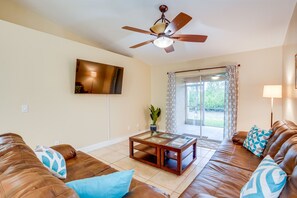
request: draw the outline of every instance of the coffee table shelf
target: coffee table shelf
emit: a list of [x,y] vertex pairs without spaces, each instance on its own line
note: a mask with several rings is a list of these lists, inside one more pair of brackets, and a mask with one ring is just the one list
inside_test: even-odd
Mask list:
[[157,156],[157,149],[154,147],[142,144],[140,144],[135,146],[134,145],[134,149],[140,151],[141,151],[148,154],[152,155]]
[[[167,171],[175,173],[178,165],[177,160],[168,158],[168,159],[165,160],[164,166],[163,170],[164,169]],[[182,160],[181,167],[182,171],[186,169],[191,163],[192,165],[193,153],[192,151],[187,157]]]
[[[165,150],[165,158],[174,159],[172,160],[177,160],[177,152],[172,151],[168,151],[166,152]],[[193,153],[193,149],[191,148],[189,148],[185,150],[182,154],[182,159],[184,159],[189,155],[192,153]]]
[[154,166],[157,164],[157,156],[145,153],[146,152],[139,151],[137,152],[135,152],[134,155],[134,159],[135,159],[142,162],[147,163]]

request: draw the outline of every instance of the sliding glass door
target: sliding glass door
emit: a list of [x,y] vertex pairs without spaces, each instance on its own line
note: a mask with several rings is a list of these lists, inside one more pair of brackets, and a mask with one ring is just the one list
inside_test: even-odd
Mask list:
[[[207,75],[203,75],[189,78],[185,78],[181,81],[179,83],[177,91],[177,114],[178,112],[177,120],[177,129],[179,133],[189,134],[205,139],[217,141],[222,141],[224,132],[224,116],[225,94],[225,76],[224,72],[219,74]],[[184,107],[184,113],[180,112],[182,111],[181,105]],[[185,92],[183,97],[182,92]]]
[[201,114],[201,104],[203,104],[203,94],[200,94],[200,93],[203,89],[203,83],[202,85],[199,81],[198,83],[186,83],[186,108],[186,118],[185,122],[186,124],[195,125],[199,126],[202,120],[203,120],[203,116]]

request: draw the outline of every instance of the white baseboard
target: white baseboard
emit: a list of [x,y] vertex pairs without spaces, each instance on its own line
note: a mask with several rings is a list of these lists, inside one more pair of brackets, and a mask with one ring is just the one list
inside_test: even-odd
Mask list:
[[105,141],[101,142],[91,145],[85,147],[79,148],[77,150],[88,153],[89,152],[102,148],[108,146],[121,142],[128,139],[130,137],[138,134],[141,133],[148,131],[150,130],[148,129],[146,130],[140,131],[132,133],[126,136],[121,137],[110,140]]

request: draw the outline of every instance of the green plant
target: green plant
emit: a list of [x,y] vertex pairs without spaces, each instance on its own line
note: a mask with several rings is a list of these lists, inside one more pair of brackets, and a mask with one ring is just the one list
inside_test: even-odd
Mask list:
[[153,123],[151,124],[156,125],[156,123],[158,119],[161,114],[161,109],[157,107],[156,109],[152,104],[150,108],[149,107],[151,114],[150,112],[150,116],[153,122]]

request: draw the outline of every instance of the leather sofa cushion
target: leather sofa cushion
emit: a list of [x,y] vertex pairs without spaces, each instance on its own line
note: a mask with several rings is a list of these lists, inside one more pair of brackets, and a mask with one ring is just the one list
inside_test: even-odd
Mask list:
[[155,187],[148,185],[136,185],[136,187],[134,183],[134,186],[131,190],[131,187],[129,193],[128,193],[123,197],[125,198],[129,198],[133,197],[138,198],[156,198],[160,197],[160,193],[161,195],[165,192],[163,192]]
[[220,197],[224,198],[229,197],[239,197],[241,188],[249,179],[253,172],[239,168],[223,163],[215,161],[209,161],[205,167],[190,185],[181,195],[180,198],[199,197],[197,193],[210,195],[216,197]]
[[[38,159],[30,147],[26,145],[21,137],[16,134],[8,133],[0,135],[0,197],[11,197],[34,198],[38,197],[47,198],[78,198],[77,194],[63,183],[64,182],[100,175],[104,175],[118,171],[94,158],[80,151],[75,151],[75,149],[69,145],[61,145],[53,147],[55,149],[63,155],[66,160],[68,175],[67,179],[63,181],[53,176],[43,165]],[[169,196],[150,186],[134,179],[133,179],[130,186],[130,191],[126,197],[129,198],[137,198],[141,196],[143,198],[151,198],[152,196],[158,198],[164,198]]]
[[67,144],[59,144],[61,145],[52,146],[51,148],[59,152],[64,158],[66,160],[73,158],[76,156],[76,151],[71,145]]
[[[9,133],[9,134],[0,134],[0,197],[11,197],[34,198],[38,197],[47,198],[78,198],[77,194],[63,183],[70,181],[89,177],[109,174],[118,171],[94,158],[80,151],[75,151],[70,145],[54,146],[58,151],[66,157],[66,161],[68,176],[66,180],[61,180],[53,176],[43,165],[38,159],[32,150],[24,142],[20,135]],[[129,198],[152,198],[150,197],[161,198],[169,197],[168,195],[153,187],[133,179],[130,186],[130,192],[124,197]]]
[[226,140],[222,142],[220,146],[211,159],[211,161],[216,161],[222,163],[223,163],[246,170],[250,171],[254,171],[262,160],[262,157],[258,157],[249,151],[241,145],[237,145],[233,144],[231,140]]
[[230,140],[224,140],[218,149],[212,157],[206,166],[190,185],[183,193],[181,196],[185,198],[192,197],[201,197],[203,198],[207,195],[217,197],[239,197],[241,189],[248,180],[261,161],[263,159],[256,156],[241,145],[236,145]]
[[[79,179],[91,177],[105,175],[117,172],[117,170],[105,164],[91,156],[87,154],[80,151],[76,151],[76,156],[70,159],[66,160],[68,176],[64,182],[68,182]],[[150,197],[159,198],[163,198],[168,197],[168,195],[155,188],[151,186],[134,179],[132,179],[130,186],[129,193],[124,197],[131,198],[140,198],[138,197],[147,198],[152,198]]]
[[[77,151],[77,155],[73,158],[67,160],[66,163],[67,168],[68,176],[65,180],[63,180],[65,183],[76,180],[86,178],[97,176],[106,175],[115,172],[117,172],[117,170],[87,154],[83,152],[79,151]],[[130,190],[137,186],[144,183],[134,179],[133,178],[130,186]]]
[[101,175],[102,172],[111,167],[94,158],[87,154],[80,151],[76,151],[76,156],[67,160],[66,159],[67,172],[68,176],[67,177],[64,181],[66,183],[75,180],[92,177]]
[[274,160],[274,157],[277,153],[285,141],[286,141],[292,136],[297,133],[297,127],[293,122],[289,121],[278,121],[274,123],[272,127],[273,133],[270,139],[269,139],[265,149],[263,153],[263,156],[270,155]]
[[[262,159],[256,156],[241,146],[240,142],[245,135],[242,133],[235,135],[237,146],[228,140],[224,141],[210,160],[206,166],[183,193],[180,197],[204,197],[204,194],[217,197],[239,197],[241,189],[249,179],[253,172],[257,167]],[[297,127],[293,122],[287,121],[276,121],[272,127],[273,133],[264,151],[264,156],[269,154],[273,158],[288,175],[287,182],[279,198],[297,198]]]
[[1,134],[0,139],[0,197],[22,197],[29,198],[42,197],[46,198],[65,197],[77,197],[76,193],[71,189],[66,186],[62,181],[52,175],[43,165],[38,159],[30,147],[27,146],[19,135],[13,134]]
[[279,164],[279,165],[287,174],[288,175],[287,182],[280,196],[281,198],[292,197],[297,197],[297,134],[296,134],[290,138],[283,144],[281,148],[275,156],[274,161],[275,159],[275,162]]

